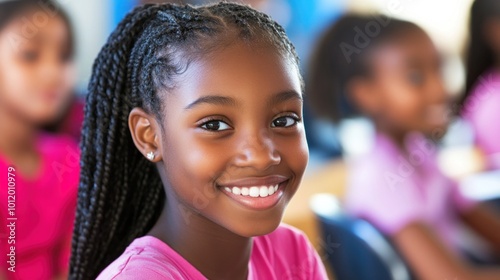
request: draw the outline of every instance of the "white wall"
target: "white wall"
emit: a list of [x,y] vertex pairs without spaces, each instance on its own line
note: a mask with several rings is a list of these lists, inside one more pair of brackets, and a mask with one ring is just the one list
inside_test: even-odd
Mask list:
[[109,34],[112,21],[111,1],[107,0],[57,0],[68,13],[71,19],[75,33],[76,43],[76,55],[78,74],[78,89],[82,91],[86,90],[87,84],[90,78],[91,70],[93,62]]

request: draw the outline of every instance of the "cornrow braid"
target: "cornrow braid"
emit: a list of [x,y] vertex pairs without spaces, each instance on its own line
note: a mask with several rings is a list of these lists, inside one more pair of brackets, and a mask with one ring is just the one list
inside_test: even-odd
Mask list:
[[205,54],[220,43],[221,39],[235,31],[240,40],[266,42],[291,59],[298,66],[298,57],[283,28],[266,15],[243,5],[222,2],[208,6],[193,7],[188,5],[152,4],[137,7],[122,20],[103,47],[94,64],[86,103],[81,146],[81,169],[77,211],[74,227],[70,268],[70,280],[95,279],[101,271],[120,255],[135,238],[145,235],[156,222],[162,210],[165,199],[162,182],[155,165],[148,161],[135,147],[128,128],[128,115],[133,108],[140,107],[162,120],[161,93],[175,87],[175,77],[184,71],[189,63],[189,58]]

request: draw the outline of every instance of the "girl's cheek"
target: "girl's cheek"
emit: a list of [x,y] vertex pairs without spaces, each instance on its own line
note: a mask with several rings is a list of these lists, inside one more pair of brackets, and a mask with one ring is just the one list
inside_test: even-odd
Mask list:
[[11,100],[16,100],[23,101],[28,103],[31,101],[29,100],[30,84],[34,81],[29,77],[33,77],[32,76],[28,68],[15,62],[8,62],[2,65],[1,76],[3,94],[5,95],[4,98]]
[[282,147],[281,152],[282,156],[290,166],[288,167],[298,176],[302,176],[306,168],[308,162],[309,156],[309,152],[306,139],[304,131],[302,127],[302,130],[298,136],[294,140],[283,143],[277,144]]

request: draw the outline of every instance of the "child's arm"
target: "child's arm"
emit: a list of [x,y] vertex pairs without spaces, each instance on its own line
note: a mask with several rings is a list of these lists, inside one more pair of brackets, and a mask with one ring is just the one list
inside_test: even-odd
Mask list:
[[496,279],[500,279],[500,268],[494,269],[476,269],[461,260],[446,248],[430,228],[420,223],[411,223],[398,232],[393,236],[393,240],[403,255],[418,279],[428,280],[435,279],[447,279],[451,280],[458,279],[492,280]]
[[500,214],[484,204],[478,204],[460,215],[463,221],[478,233],[491,243],[492,247],[500,258]]

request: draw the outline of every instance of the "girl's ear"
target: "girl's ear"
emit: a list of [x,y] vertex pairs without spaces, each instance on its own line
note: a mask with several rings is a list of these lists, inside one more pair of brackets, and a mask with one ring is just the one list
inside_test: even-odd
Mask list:
[[128,123],[132,138],[137,149],[148,159],[153,162],[159,162],[162,158],[162,149],[161,128],[157,122],[155,117],[147,113],[142,109],[137,107],[132,109],[129,115]]
[[351,80],[347,85],[347,91],[350,99],[358,110],[363,114],[370,117],[374,117],[378,115],[381,109],[381,96],[377,93],[376,86],[371,79],[367,78],[363,78],[359,77]]

